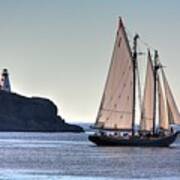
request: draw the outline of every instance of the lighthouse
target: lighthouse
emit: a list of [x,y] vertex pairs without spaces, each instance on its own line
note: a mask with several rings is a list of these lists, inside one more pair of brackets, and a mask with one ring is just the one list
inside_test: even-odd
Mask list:
[[0,89],[6,91],[7,92],[11,92],[11,88],[10,83],[8,70],[7,69],[3,69],[1,76],[0,87]]

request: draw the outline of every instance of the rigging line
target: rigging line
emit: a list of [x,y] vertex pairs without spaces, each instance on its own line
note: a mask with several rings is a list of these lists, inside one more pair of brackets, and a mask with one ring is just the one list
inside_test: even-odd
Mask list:
[[154,48],[146,42],[140,38],[140,42],[149,49],[153,51],[157,50]]
[[[157,49],[154,48],[150,45],[148,45],[150,44],[145,41],[140,37],[139,40],[143,45],[150,49],[154,51],[155,50]],[[125,27],[127,34],[130,38],[133,38],[134,36],[132,32],[126,27]]]
[[132,112],[128,111],[121,111],[109,109],[106,109],[102,108],[103,111],[107,111],[112,112],[124,114],[132,114]]
[[143,119],[148,120],[152,120],[152,118],[146,117],[144,115]]
[[127,33],[127,35],[131,38],[135,37],[134,36],[130,30],[126,27],[125,28],[125,29]]

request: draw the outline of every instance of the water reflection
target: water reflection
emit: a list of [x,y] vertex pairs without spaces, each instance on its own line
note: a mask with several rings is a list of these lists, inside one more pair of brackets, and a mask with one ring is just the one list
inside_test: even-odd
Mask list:
[[177,141],[171,148],[141,148],[137,147],[133,148],[129,147],[97,147],[87,140],[87,134],[55,133],[0,133],[0,157],[1,161],[0,166],[0,179],[65,179],[74,180],[78,179],[89,180],[105,180],[127,178],[125,179],[134,178],[142,178],[175,179],[180,178],[180,143]]

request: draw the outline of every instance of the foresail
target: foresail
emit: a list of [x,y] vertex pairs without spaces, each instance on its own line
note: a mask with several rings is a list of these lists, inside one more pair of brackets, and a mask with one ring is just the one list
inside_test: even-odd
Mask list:
[[129,44],[123,24],[122,20],[120,19],[119,25],[116,38],[115,44],[110,67],[105,87],[103,96],[97,118],[96,123],[96,127],[107,129],[131,129],[132,125],[132,118],[133,96],[133,75],[132,56]]
[[176,104],[171,90],[165,75],[164,71],[162,70],[163,81],[164,81],[165,92],[167,103],[168,110],[169,122],[173,124],[180,124],[180,114],[178,108]]
[[169,129],[169,125],[168,116],[166,103],[164,95],[162,88],[162,86],[160,82],[160,80],[158,77],[158,87],[159,103],[159,127],[163,129],[167,129],[165,130]]
[[154,81],[153,66],[150,53],[148,50],[148,60],[147,67],[146,78],[145,82],[144,95],[142,107],[142,111],[141,120],[140,124],[141,130],[149,131],[152,130],[153,126],[153,115],[154,97]]

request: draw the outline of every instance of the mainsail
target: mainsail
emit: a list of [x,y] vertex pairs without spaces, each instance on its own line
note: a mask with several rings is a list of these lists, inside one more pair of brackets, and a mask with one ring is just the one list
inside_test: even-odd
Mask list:
[[168,110],[168,113],[169,123],[174,124],[180,124],[180,114],[178,108],[176,104],[171,90],[166,77],[164,72],[162,69],[162,75],[164,83],[165,93],[166,97],[166,101]]
[[115,44],[110,67],[103,95],[96,122],[96,127],[107,129],[132,129],[132,120],[133,98],[133,72],[132,55],[131,51],[125,30],[122,20],[119,20],[119,25],[115,42]]
[[158,85],[158,93],[159,97],[158,95],[159,99],[159,126],[160,128],[168,130],[169,129],[169,125],[168,116],[166,103],[162,87],[160,80],[160,78],[157,79]]
[[144,91],[144,95],[142,107],[141,121],[140,124],[141,130],[149,131],[152,130],[153,126],[153,118],[154,100],[154,81],[153,66],[150,53],[148,50],[148,59],[146,75],[145,86]]

